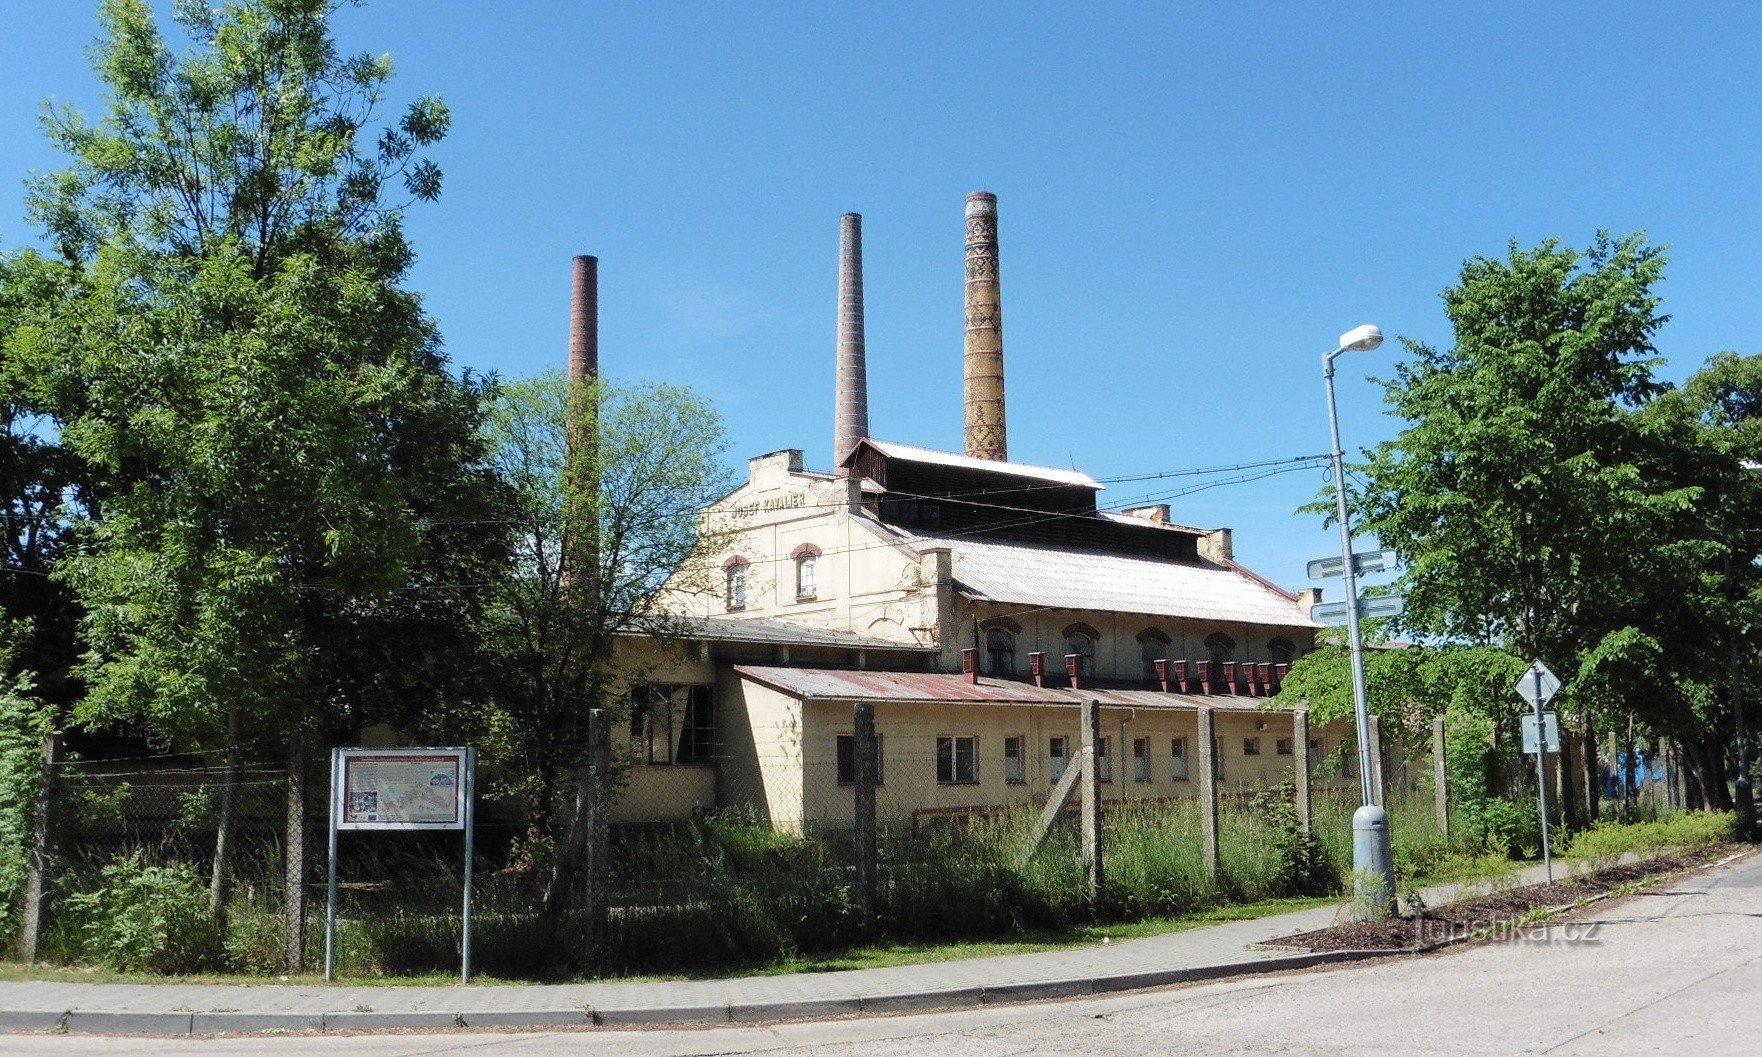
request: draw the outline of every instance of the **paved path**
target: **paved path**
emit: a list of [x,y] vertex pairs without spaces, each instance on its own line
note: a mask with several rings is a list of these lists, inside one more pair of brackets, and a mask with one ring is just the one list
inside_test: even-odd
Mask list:
[[[389,986],[130,984],[0,982],[0,1030],[65,1027],[69,1031],[171,1033],[365,1028],[668,1024],[766,1021],[867,1012],[895,1012],[1095,994],[1333,962],[1345,956],[1297,955],[1251,948],[1270,939],[1333,924],[1342,910],[1326,907],[1140,939],[1036,953],[881,968],[720,980],[468,986]],[[1427,904],[1438,905],[1462,894],[1463,885],[1424,891]],[[1522,871],[1519,883],[1538,883],[1542,878],[1538,868]]]

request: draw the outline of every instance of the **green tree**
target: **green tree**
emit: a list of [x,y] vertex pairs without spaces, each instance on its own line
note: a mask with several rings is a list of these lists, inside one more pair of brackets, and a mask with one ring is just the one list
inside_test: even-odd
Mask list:
[[[439,194],[440,171],[419,153],[446,133],[449,112],[437,100],[421,98],[390,123],[380,118],[390,59],[340,54],[329,32],[330,0],[231,0],[217,7],[179,2],[173,17],[188,46],[166,39],[144,0],[103,0],[94,66],[110,99],[99,123],[62,109],[46,116],[50,138],[72,156],[71,166],[34,182],[32,212],[71,274],[60,302],[39,315],[29,339],[58,359],[61,437],[91,471],[100,500],[85,507],[78,549],[60,568],[84,606],[89,692],[75,713],[86,724],[133,724],[176,750],[226,750],[236,776],[240,751],[268,749],[292,728],[357,726],[389,695],[409,706],[442,693],[423,662],[452,655],[446,629],[467,623],[472,599],[456,569],[493,564],[498,541],[478,528],[491,480],[478,465],[481,387],[449,375],[434,326],[403,282],[412,259],[392,194],[425,201]],[[216,845],[211,904],[224,908],[234,783],[228,783]],[[412,648],[384,673],[374,669],[386,631]]]
[[1655,333],[1665,321],[1655,289],[1665,258],[1639,236],[1603,236],[1583,253],[1551,240],[1531,250],[1512,245],[1506,259],[1471,258],[1442,300],[1456,340],[1448,350],[1406,340],[1410,359],[1385,386],[1387,402],[1407,427],[1372,454],[1358,501],[1362,528],[1401,554],[1407,608],[1399,623],[1406,630],[1450,642],[1501,647],[1523,659],[1543,658],[1568,681],[1562,704],[1577,711],[1580,755],[1590,767],[1591,709],[1633,699],[1598,693],[1605,675],[1642,666],[1653,647],[1632,618],[1651,571],[1682,560],[1669,526],[1698,498],[1698,489],[1649,473],[1654,449],[1634,411],[1657,395]]
[[[490,673],[489,708],[479,719],[484,737],[520,778],[529,853],[549,845],[557,836],[560,779],[585,758],[588,708],[606,706],[641,667],[613,657],[617,640],[634,632],[666,645],[686,629],[675,592],[713,589],[707,560],[718,544],[699,532],[697,511],[727,493],[730,481],[720,458],[726,447],[720,419],[711,406],[686,388],[661,384],[622,387],[603,382],[573,387],[560,370],[502,384],[484,429],[492,467],[511,492],[506,528],[516,559],[484,614],[480,634]],[[553,894],[569,866],[568,855],[554,856]]]

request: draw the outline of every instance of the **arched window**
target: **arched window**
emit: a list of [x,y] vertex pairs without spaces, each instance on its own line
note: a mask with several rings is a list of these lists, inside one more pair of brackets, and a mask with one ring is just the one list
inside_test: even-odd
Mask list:
[[748,563],[744,558],[734,557],[724,563],[725,579],[725,603],[727,610],[732,611],[744,609],[746,605],[747,575]]
[[1277,637],[1269,641],[1267,648],[1270,661],[1274,664],[1291,664],[1294,658],[1295,646],[1291,641],[1283,637]]
[[1157,678],[1156,661],[1166,659],[1170,642],[1169,637],[1157,628],[1151,627],[1143,630],[1136,637],[1139,644],[1142,668],[1142,678],[1148,681],[1153,681]]
[[1014,674],[1016,663],[1016,652],[1015,637],[1009,630],[999,627],[993,627],[985,632],[985,641],[987,672],[992,675],[1003,676]]
[[1223,664],[1233,659],[1233,653],[1237,643],[1229,636],[1217,631],[1204,640],[1209,663],[1211,681],[1221,682],[1224,676]]
[[821,552],[819,548],[811,544],[804,543],[796,548],[791,554],[795,562],[796,578],[796,600],[811,600],[817,598],[817,563]]
[[1074,654],[1079,657],[1079,672],[1082,677],[1090,677],[1094,675],[1094,659],[1099,633],[1089,625],[1080,622],[1066,628],[1063,633],[1065,641],[1067,655]]

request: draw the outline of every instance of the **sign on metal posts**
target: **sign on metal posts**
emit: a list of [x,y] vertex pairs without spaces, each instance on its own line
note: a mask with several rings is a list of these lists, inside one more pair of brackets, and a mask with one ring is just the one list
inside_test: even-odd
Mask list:
[[[1542,661],[1536,660],[1519,678],[1514,688],[1518,696],[1532,705],[1533,715],[1527,718],[1528,730],[1525,735],[1525,751],[1535,753],[1537,776],[1542,848],[1548,884],[1553,882],[1548,822],[1545,757],[1549,751],[1557,751],[1559,743],[1557,721],[1555,714],[1544,714],[1544,708],[1560,689],[1560,681]],[[1544,734],[1543,744],[1534,744],[1534,733],[1539,730]]]
[[1520,717],[1522,744],[1522,753],[1533,754],[1539,751],[1555,754],[1560,751],[1560,744],[1557,713],[1547,712],[1542,715],[1543,737],[1538,746],[1537,721],[1535,715],[1527,715]]
[[[1399,595],[1362,596],[1358,602],[1358,615],[1360,620],[1395,617],[1404,611],[1404,597]],[[1342,626],[1348,623],[1348,603],[1344,600],[1318,604],[1311,609],[1311,619],[1330,626]]]
[[[1363,575],[1385,571],[1394,568],[1397,563],[1396,551],[1385,549],[1376,551],[1354,552],[1352,556],[1355,575]],[[1339,555],[1312,560],[1307,563],[1307,577],[1313,580],[1344,576],[1344,561]]]
[[468,747],[382,749],[332,748],[329,826],[329,865],[326,921],[325,980],[334,980],[336,925],[338,836],[341,831],[412,831],[463,830],[464,838],[461,979],[469,984],[471,976],[471,930],[474,847],[473,834],[475,749]]

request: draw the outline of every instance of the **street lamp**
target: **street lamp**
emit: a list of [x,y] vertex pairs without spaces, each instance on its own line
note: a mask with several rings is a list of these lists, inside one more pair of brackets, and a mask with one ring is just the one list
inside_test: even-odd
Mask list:
[[1387,810],[1377,803],[1371,747],[1362,636],[1344,476],[1343,451],[1339,430],[1334,381],[1335,359],[1346,352],[1375,350],[1384,339],[1378,326],[1365,324],[1341,335],[1339,347],[1323,356],[1332,444],[1331,454],[1340,538],[1361,785],[1362,805],[1353,815],[1353,879],[1355,916],[1361,919],[1386,915],[1396,893]]

